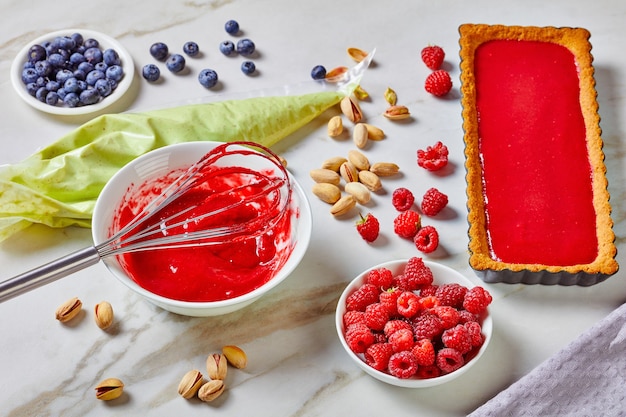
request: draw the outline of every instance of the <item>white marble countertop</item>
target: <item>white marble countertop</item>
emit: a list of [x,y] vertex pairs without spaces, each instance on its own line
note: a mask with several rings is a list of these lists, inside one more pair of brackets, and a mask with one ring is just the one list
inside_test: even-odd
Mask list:
[[[363,269],[384,261],[418,255],[413,245],[394,236],[390,224],[394,214],[382,195],[369,207],[383,222],[383,235],[374,246],[361,241],[353,230],[353,219],[333,220],[325,204],[311,197],[315,228],[309,250],[294,275],[261,300],[238,312],[215,318],[187,318],[162,311],[139,298],[114,279],[102,263],[0,305],[0,415],[16,416],[227,415],[285,416],[392,415],[457,416],[467,414],[524,375],[625,301],[624,271],[591,288],[485,284],[493,294],[494,339],[477,366],[449,385],[417,390],[394,388],[372,379],[349,361],[337,338],[334,325],[335,304],[345,284]],[[622,116],[626,113],[626,53],[625,3],[621,0],[573,1],[430,1],[296,2],[288,0],[191,2],[156,0],[149,2],[67,0],[61,5],[42,1],[4,3],[0,40],[0,165],[17,162],[78,126],[78,121],[57,120],[25,105],[14,92],[8,78],[11,61],[26,42],[50,31],[67,28],[87,28],[114,36],[130,51],[138,68],[153,61],[147,49],[158,40],[180,50],[185,41],[196,40],[205,55],[187,62],[193,74],[173,76],[162,67],[164,82],[153,86],[140,79],[123,110],[138,111],[216,94],[201,87],[194,76],[204,66],[216,68],[223,82],[220,93],[226,95],[307,81],[313,65],[352,65],[345,51],[351,45],[367,50],[377,47],[376,62],[361,82],[374,98],[362,106],[367,119],[385,130],[388,138],[365,151],[373,159],[397,162],[405,175],[385,183],[388,192],[403,185],[420,194],[433,185],[450,195],[451,218],[430,220],[439,229],[442,248],[427,258],[455,268],[478,283],[482,283],[468,267],[466,206],[461,121],[458,85],[458,25],[466,23],[585,27],[591,31],[603,133],[620,263],[624,256],[624,214],[626,133]],[[0,244],[2,280],[91,243],[90,230],[72,228],[58,231],[36,225]],[[203,369],[206,356],[221,349],[224,344],[238,344],[248,353],[250,366],[229,376],[227,394],[212,404],[184,400],[176,393],[179,380],[188,369]],[[273,147],[288,159],[291,171],[307,191],[312,184],[307,173],[329,156],[347,154],[352,141],[337,141],[326,136],[326,114]],[[446,65],[454,78],[454,91],[443,101],[428,95],[421,86],[428,72],[418,54],[428,43],[441,45],[447,52]],[[237,19],[246,35],[258,45],[257,76],[247,77],[239,71],[240,59],[222,57],[217,44],[228,37],[222,26],[229,19]],[[414,152],[439,140],[449,145],[452,171],[441,178],[417,168]],[[393,123],[380,116],[385,104],[381,95],[389,85],[414,116],[410,123]],[[127,384],[123,401],[108,403],[95,400],[94,385],[105,377],[118,377]],[[82,299],[89,314],[70,325],[62,325],[53,318],[58,305],[74,295]],[[102,300],[110,301],[116,311],[117,324],[106,333],[97,328],[90,317],[93,305]]]

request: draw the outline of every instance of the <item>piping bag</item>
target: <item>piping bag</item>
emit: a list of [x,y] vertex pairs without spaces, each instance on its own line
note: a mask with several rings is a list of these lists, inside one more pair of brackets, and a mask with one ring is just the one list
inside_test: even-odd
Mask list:
[[200,141],[250,141],[269,147],[305,125],[354,91],[374,56],[374,51],[334,83],[323,81],[289,85],[279,88],[248,93],[249,97],[221,95],[227,100],[215,102],[204,102],[205,98],[164,109],[135,113],[107,114],[99,116],[77,128],[19,163],[6,166],[0,172],[0,242],[35,223],[57,228],[70,226],[91,227],[91,218],[97,197],[106,183],[116,172],[133,159],[159,147],[183,142]]

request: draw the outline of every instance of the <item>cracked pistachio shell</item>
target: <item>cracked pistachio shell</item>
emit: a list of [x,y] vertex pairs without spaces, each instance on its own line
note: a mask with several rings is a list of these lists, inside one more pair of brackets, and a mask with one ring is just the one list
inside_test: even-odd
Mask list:
[[82,308],[82,302],[77,297],[73,297],[64,303],[56,310],[55,315],[56,319],[64,323],[69,321],[75,317],[79,314]]
[[96,398],[100,400],[106,401],[113,400],[120,397],[123,393],[124,383],[120,380],[116,378],[109,378],[104,380],[97,385],[95,389],[96,393]]
[[94,317],[95,321],[99,328],[104,330],[108,328],[112,325],[114,319],[114,315],[112,307],[109,302],[104,301],[97,304],[94,308]]
[[213,401],[221,395],[225,389],[225,385],[223,380],[215,379],[217,380],[211,380],[207,382],[201,386],[198,392],[198,397],[201,401],[208,402]]
[[227,361],[226,357],[222,354],[216,353],[209,355],[206,362],[207,374],[212,380],[224,380],[226,377],[228,368],[227,367]]
[[358,103],[348,96],[346,96],[341,100],[340,105],[341,110],[344,115],[352,122],[356,124],[360,122],[363,118],[362,111]]
[[397,103],[397,95],[395,91],[389,87],[388,86],[386,90],[384,93],[384,97],[387,102],[388,102],[390,106],[395,106]]
[[184,375],[179,384],[178,388],[178,392],[183,398],[189,399],[195,396],[202,385],[203,385],[204,381],[203,375],[197,370],[190,370]]

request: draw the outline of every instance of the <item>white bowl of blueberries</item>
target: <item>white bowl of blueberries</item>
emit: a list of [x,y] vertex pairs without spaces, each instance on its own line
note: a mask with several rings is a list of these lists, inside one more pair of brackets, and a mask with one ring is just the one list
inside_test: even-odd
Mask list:
[[28,43],[18,54],[13,62],[11,70],[11,80],[15,90],[26,103],[40,111],[57,115],[83,115],[99,112],[118,101],[130,87],[135,73],[133,60],[128,51],[116,40],[102,33],[84,29],[68,29],[54,32],[41,36]]

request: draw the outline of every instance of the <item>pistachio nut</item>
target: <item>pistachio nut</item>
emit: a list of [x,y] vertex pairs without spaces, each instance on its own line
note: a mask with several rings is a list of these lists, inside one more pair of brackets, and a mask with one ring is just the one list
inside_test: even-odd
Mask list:
[[354,126],[353,135],[353,139],[354,143],[358,148],[363,149],[367,145],[368,137],[368,132],[366,126],[362,123],[358,123]]
[[343,157],[337,156],[336,157],[332,157],[325,160],[322,164],[321,168],[325,169],[329,169],[333,171],[338,172],[339,172],[340,165],[347,161],[347,159]]
[[370,171],[381,177],[391,176],[396,175],[399,171],[399,167],[396,163],[382,162],[377,162],[370,167]]
[[359,171],[358,176],[359,181],[367,187],[371,191],[376,192],[382,188],[382,184],[379,176],[374,173],[370,171]]
[[352,47],[351,47],[347,49],[348,56],[349,55],[355,62],[360,62],[367,57],[368,53],[358,48]]
[[114,319],[114,315],[112,307],[109,302],[104,301],[97,304],[94,308],[94,316],[97,326],[104,330],[108,328],[112,325]]
[[384,93],[384,97],[387,102],[388,102],[390,106],[395,106],[397,103],[397,95],[395,91],[389,87],[388,86]]
[[342,197],[332,206],[330,210],[331,214],[335,216],[339,216],[343,215],[347,213],[356,206],[356,200],[353,195],[348,194],[348,195]]
[[357,150],[350,150],[348,153],[348,161],[352,163],[357,170],[368,170],[370,167],[370,163],[367,157],[361,152]]
[[364,123],[368,133],[368,137],[370,140],[374,140],[376,141],[384,139],[385,135],[384,131],[381,129],[373,125]]
[[338,172],[329,169],[323,168],[319,168],[310,171],[310,177],[317,183],[327,183],[337,185],[339,185],[341,178]]
[[118,398],[122,395],[123,391],[124,385],[122,381],[116,378],[108,378],[99,383],[95,388],[96,394],[97,399],[106,401],[113,400]]
[[213,380],[224,380],[226,377],[228,368],[227,367],[227,362],[226,357],[222,354],[216,353],[209,355],[206,361],[207,375]]
[[349,96],[347,96],[342,99],[340,103],[340,107],[342,112],[351,122],[356,123],[360,122],[363,117],[362,111],[358,103]]
[[183,397],[187,399],[194,397],[204,382],[203,376],[201,372],[197,370],[189,370],[183,377],[180,382],[178,386],[178,393]]
[[410,115],[409,109],[405,106],[398,105],[394,105],[387,108],[383,115],[387,118],[391,120],[399,120],[408,118]]
[[198,392],[198,397],[201,401],[208,402],[213,401],[221,395],[225,389],[225,385],[223,380],[211,380],[203,384],[200,388]]
[[234,345],[227,345],[222,348],[222,352],[227,359],[228,363],[229,363],[233,366],[238,369],[244,369],[247,365],[247,356],[245,352],[239,347]]
[[343,124],[341,116],[337,115],[334,115],[329,121],[327,127],[328,136],[335,138],[339,136],[343,133]]
[[350,182],[345,185],[344,189],[347,193],[353,196],[358,203],[364,205],[368,203],[371,198],[371,194],[369,189],[363,184],[359,182]]
[[366,100],[368,97],[369,99],[369,93],[359,85],[357,85],[353,92],[354,96],[359,100]]
[[327,203],[332,204],[336,203],[341,197],[341,191],[339,187],[335,185],[327,183],[317,183],[313,185],[312,192],[321,200]]
[[325,80],[329,82],[337,82],[344,78],[345,75],[348,71],[348,67],[344,66],[339,66],[330,70],[326,73]]
[[358,181],[358,172],[354,165],[351,162],[347,161],[349,162],[344,162],[340,167],[340,174],[346,183],[354,181]]
[[63,323],[67,322],[77,316],[80,312],[82,308],[82,303],[77,297],[73,297],[64,303],[57,309],[55,313],[56,319]]

